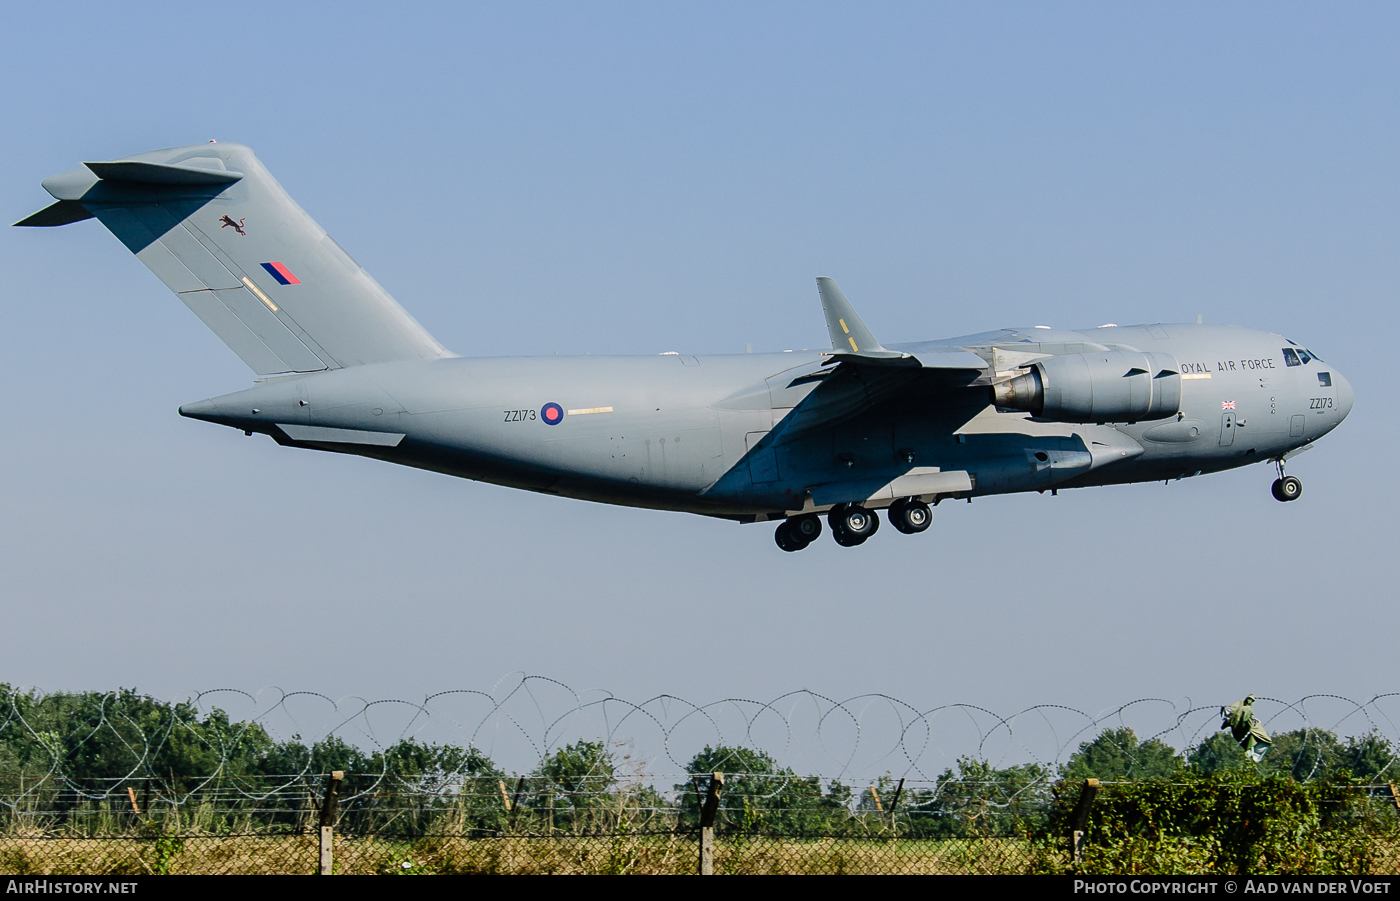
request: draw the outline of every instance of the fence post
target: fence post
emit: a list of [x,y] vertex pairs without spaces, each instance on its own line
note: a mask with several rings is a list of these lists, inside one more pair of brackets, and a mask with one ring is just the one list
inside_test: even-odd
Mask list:
[[700,816],[699,875],[713,875],[714,837],[714,826],[724,782],[723,773],[715,772],[711,777]]
[[1073,861],[1076,867],[1082,864],[1082,850],[1084,834],[1087,828],[1087,823],[1094,798],[1100,786],[1099,780],[1095,778],[1089,778],[1085,780],[1071,818],[1071,846]]
[[331,875],[333,867],[333,829],[340,784],[344,777],[344,771],[333,771],[325,791],[319,821],[319,875]]
[[1400,810],[1400,789],[1398,789],[1396,783],[1389,783],[1389,789],[1397,810]]

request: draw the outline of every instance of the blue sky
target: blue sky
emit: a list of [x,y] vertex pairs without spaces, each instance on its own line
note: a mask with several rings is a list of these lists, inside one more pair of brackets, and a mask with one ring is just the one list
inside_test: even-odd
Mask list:
[[39,180],[83,162],[216,138],[250,144],[292,195],[439,339],[461,355],[696,352],[824,346],[814,276],[832,275],[886,344],[1032,323],[1069,327],[1203,319],[1277,331],[1313,348],[1354,383],[1358,402],[1348,422],[1290,468],[1307,486],[1298,504],[1273,502],[1265,466],[1183,482],[988,499],[939,508],[933,529],[916,539],[889,533],[852,553],[826,541],[799,555],[778,552],[767,528],[541,497],[361,460],[288,449],[175,415],[178,404],[247,387],[245,367],[94,220],[58,230],[0,230],[1,370],[9,410],[0,433],[0,609],[7,639],[1,680],[48,689],[133,687],[170,698],[221,685],[409,698],[529,671],[639,699],[668,691],[700,701],[808,689],[835,696],[882,691],[923,706],[966,701],[1005,711],[1052,702],[1094,711],[1145,696],[1212,702],[1333,692],[1361,699],[1396,688],[1393,449],[1397,269],[1400,23],[1393,5],[1219,4],[247,4],[219,7],[9,4],[0,33],[0,206],[12,222],[46,204]]

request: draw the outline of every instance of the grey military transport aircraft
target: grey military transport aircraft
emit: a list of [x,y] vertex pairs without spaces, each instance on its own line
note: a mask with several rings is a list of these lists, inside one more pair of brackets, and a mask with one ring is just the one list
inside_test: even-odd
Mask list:
[[247,147],[213,142],[91,163],[42,182],[56,202],[16,225],[57,226],[96,217],[255,372],[254,387],[180,407],[181,415],[270,436],[281,445],[360,455],[476,480],[598,502],[695,513],[742,522],[776,522],[779,548],[800,551],[821,534],[823,514],[838,545],[857,546],[876,533],[881,509],[893,527],[909,535],[927,530],[938,502],[987,495],[1175,479],[1267,461],[1278,471],[1271,491],[1279,501],[1296,501],[1303,487],[1283,466],[1349,415],[1354,393],[1342,375],[1302,345],[1267,332],[1198,323],[1060,330],[1039,325],[908,344],[881,345],[832,279],[816,279],[832,342],[831,350],[709,355],[462,358],[442,346],[295,203]]

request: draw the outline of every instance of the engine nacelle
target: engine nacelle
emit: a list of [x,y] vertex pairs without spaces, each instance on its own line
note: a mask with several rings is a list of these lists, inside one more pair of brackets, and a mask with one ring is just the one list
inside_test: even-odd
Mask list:
[[1176,414],[1180,410],[1181,380],[1177,361],[1169,354],[1120,351],[1106,351],[1095,353],[1058,355],[1035,363],[1030,373],[993,386],[995,405],[1000,408],[1024,411],[1043,419],[1065,422],[1132,422],[1165,418]]

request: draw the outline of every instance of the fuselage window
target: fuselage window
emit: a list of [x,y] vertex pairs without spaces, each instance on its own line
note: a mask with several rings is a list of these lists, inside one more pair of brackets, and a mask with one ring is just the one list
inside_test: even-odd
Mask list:
[[1283,348],[1282,353],[1287,367],[1295,367],[1301,365],[1301,363],[1296,352],[1291,348]]
[[1331,387],[1332,385],[1331,377],[1329,372],[1317,372],[1318,380],[1321,386],[1326,387]]

